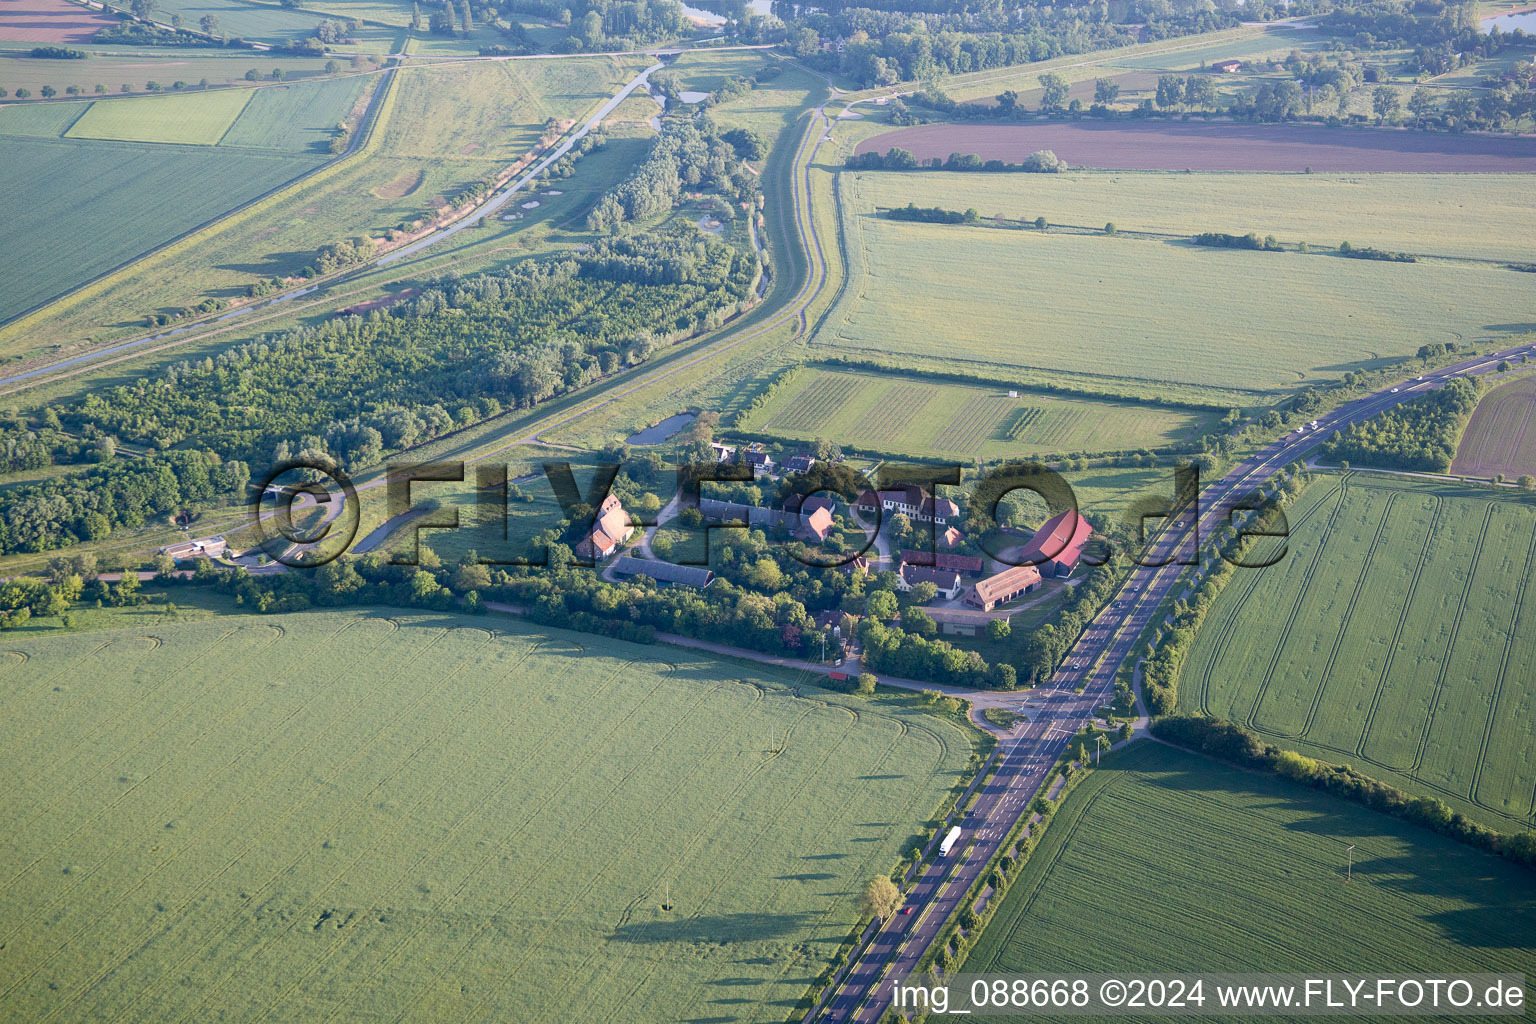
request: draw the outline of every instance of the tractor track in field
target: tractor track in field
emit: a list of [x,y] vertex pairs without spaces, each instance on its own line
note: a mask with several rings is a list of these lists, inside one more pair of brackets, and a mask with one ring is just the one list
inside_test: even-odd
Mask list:
[[1362,566],[1339,628],[1326,660],[1301,730],[1298,734],[1286,738],[1305,739],[1314,724],[1345,637],[1351,624],[1354,612],[1359,603],[1373,564],[1380,543],[1386,532],[1386,526],[1395,505],[1402,492],[1394,491],[1389,497],[1368,550],[1362,562]]
[[[1352,754],[1380,767],[1396,771],[1391,766],[1370,757],[1365,751],[1367,741],[1400,645],[1403,632],[1412,607],[1417,588],[1430,555],[1431,546],[1427,544],[1422,548],[1413,574],[1406,589],[1400,614],[1387,648],[1387,654],[1361,730],[1360,738]],[[1432,537],[1444,511],[1443,501],[1436,495],[1428,536]]]
[[[1528,548],[1521,585],[1515,595],[1514,606],[1510,621],[1510,629],[1501,656],[1500,669],[1489,706],[1489,710],[1469,788],[1469,797],[1475,804],[1495,810],[1477,796],[1503,694],[1503,690],[1532,573],[1536,570],[1536,529],[1533,529],[1531,542]],[[1536,816],[1536,788],[1533,788],[1532,798],[1527,817]]]
[[[1308,591],[1304,586],[1298,592],[1289,615],[1277,639],[1274,650],[1250,709],[1243,724],[1250,728],[1257,730],[1255,723],[1261,704],[1274,677],[1276,666],[1282,656]],[[1332,533],[1340,511],[1343,507],[1349,490],[1349,478],[1347,475],[1341,484],[1334,506],[1328,517],[1322,535],[1325,539]],[[1307,578],[1314,578],[1327,543],[1319,543],[1308,568]]]
[[1423,758],[1433,727],[1462,623],[1485,546],[1486,537],[1494,512],[1500,503],[1491,501],[1486,509],[1482,528],[1467,573],[1467,579],[1462,591],[1453,619],[1449,636],[1428,706],[1428,713],[1409,769],[1394,769],[1416,779],[1423,762]]

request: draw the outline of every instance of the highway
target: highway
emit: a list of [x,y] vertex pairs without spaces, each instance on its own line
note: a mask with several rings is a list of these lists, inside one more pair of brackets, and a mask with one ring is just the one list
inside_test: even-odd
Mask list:
[[1218,480],[1205,485],[1196,500],[1197,516],[1184,509],[1152,544],[1146,562],[1168,561],[1165,565],[1138,566],[1066,656],[1048,686],[1031,692],[1031,721],[1019,737],[1006,740],[998,773],[982,792],[971,814],[957,822],[967,832],[960,842],[970,850],[929,864],[906,895],[911,914],[897,914],[886,922],[823,1008],[806,1015],[806,1024],[875,1024],[890,1005],[892,985],[910,974],[1041,789],[1047,774],[1075,735],[1112,694],[1115,675],[1188,567],[1169,557],[1174,552],[1193,552],[1196,538],[1190,534],[1198,518],[1199,538],[1210,537],[1237,505],[1277,471],[1312,454],[1334,432],[1443,385],[1455,377],[1488,373],[1503,359],[1536,353],[1536,346],[1523,345],[1486,356],[1474,357],[1354,400],[1317,419],[1317,428],[1288,432],[1239,463]]

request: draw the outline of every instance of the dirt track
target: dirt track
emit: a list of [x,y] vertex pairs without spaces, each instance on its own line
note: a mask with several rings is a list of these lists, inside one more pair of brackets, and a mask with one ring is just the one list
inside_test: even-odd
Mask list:
[[1142,123],[1073,123],[924,125],[901,129],[861,142],[856,152],[884,151],[893,146],[909,150],[921,160],[963,152],[1015,162],[1046,148],[1073,166],[1128,170],[1300,171],[1333,172],[1536,172],[1536,138],[1435,134],[1397,130],[1350,129],[1308,125],[1258,125],[1193,122],[1146,122]]

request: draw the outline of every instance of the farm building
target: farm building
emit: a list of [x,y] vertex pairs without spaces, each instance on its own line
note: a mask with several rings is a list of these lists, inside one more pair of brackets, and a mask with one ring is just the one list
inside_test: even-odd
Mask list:
[[961,592],[960,574],[952,570],[940,569],[921,565],[903,564],[899,570],[897,587],[902,593],[910,592],[918,583],[931,582],[936,586],[939,595],[947,599],[954,599]]
[[816,494],[801,500],[799,496],[791,494],[785,501],[785,509],[792,512],[798,511],[804,514],[809,515],[820,509],[824,509],[830,513],[835,510],[835,503],[833,499],[823,494]]
[[1241,60],[1233,59],[1228,59],[1213,63],[1211,66],[1214,71],[1222,73],[1234,73],[1240,70],[1243,65]]
[[1092,525],[1075,510],[1068,510],[1046,521],[1021,551],[1018,561],[1038,567],[1043,576],[1068,577],[1079,563],[1085,544],[1092,532]]
[[964,535],[960,530],[955,527],[948,527],[939,538],[939,543],[946,548],[951,548],[958,547],[964,540]]
[[736,451],[735,447],[716,442],[711,442],[710,447],[714,451],[717,462],[729,462],[734,456]]
[[990,611],[999,604],[1003,604],[1037,588],[1043,583],[1040,571],[1033,565],[1015,566],[975,584],[965,593],[965,602],[984,611]]
[[644,575],[660,583],[685,586],[701,589],[707,588],[714,580],[714,573],[702,567],[675,565],[665,562],[622,555],[614,561],[613,572],[615,576],[627,578]]
[[714,499],[702,498],[699,504],[700,513],[707,519],[722,524],[745,524],[752,528],[768,531],[780,529],[820,541],[826,539],[834,525],[831,513],[826,507],[819,507],[806,516],[794,511],[773,509]]
[[813,539],[819,542],[825,541],[832,531],[834,524],[830,511],[824,507],[819,507],[809,514],[802,516],[802,530],[808,539]]
[[916,566],[929,566],[966,575],[978,575],[983,571],[984,561],[980,557],[941,552],[933,553],[904,548],[900,553],[899,559],[901,563]]
[[864,491],[857,500],[859,511],[871,514],[875,512],[878,505],[885,515],[903,514],[916,521],[931,522],[938,526],[946,526],[950,518],[959,516],[959,509],[955,502],[947,498],[936,498],[928,494],[919,485],[907,485],[901,488],[878,491]]
[[577,544],[575,552],[580,557],[592,559],[603,559],[609,556],[634,533],[634,528],[617,495],[609,494],[600,506],[590,535]]

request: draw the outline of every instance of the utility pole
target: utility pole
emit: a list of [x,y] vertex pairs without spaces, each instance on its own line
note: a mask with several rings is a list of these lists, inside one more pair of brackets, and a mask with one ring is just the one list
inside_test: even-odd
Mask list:
[[1349,844],[1347,848],[1348,859],[1347,866],[1346,882],[1352,881],[1352,863],[1353,851],[1355,848],[1355,844]]

